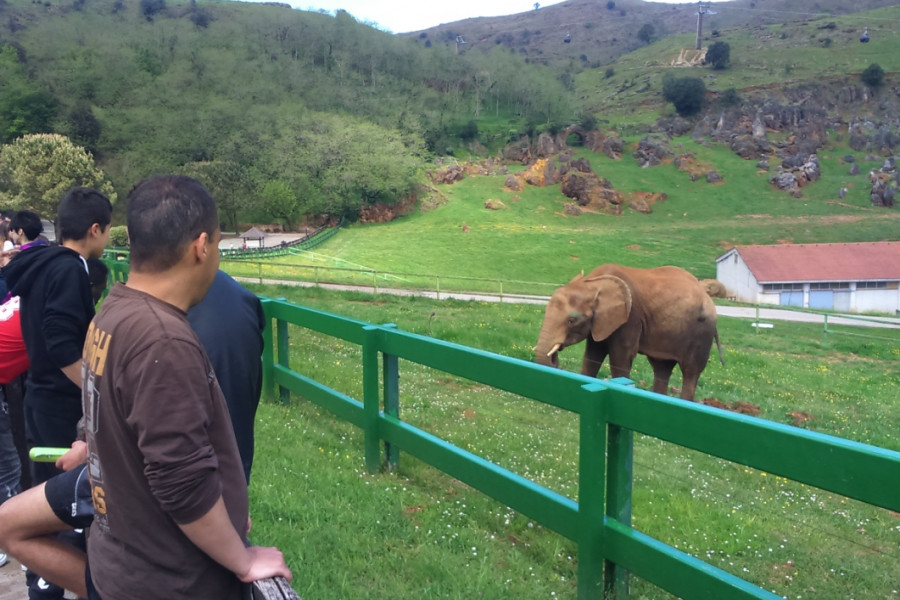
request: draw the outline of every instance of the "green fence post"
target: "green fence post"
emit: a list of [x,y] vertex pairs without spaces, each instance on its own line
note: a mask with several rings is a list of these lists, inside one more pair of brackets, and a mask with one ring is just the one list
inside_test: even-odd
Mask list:
[[607,429],[602,395],[607,389],[603,383],[591,383],[581,387],[586,391],[595,393],[583,402],[580,417],[579,480],[578,509],[580,521],[578,547],[577,600],[588,600],[602,597],[604,568],[604,545],[603,538],[605,507],[606,465]]
[[[274,352],[273,333],[272,318],[266,313],[265,323],[265,327],[262,333],[263,339],[262,366],[262,383],[263,393],[268,401],[274,400]],[[263,306],[266,307],[266,301],[263,301]]]
[[[608,430],[608,486],[606,502],[606,515],[628,526],[631,526],[633,478],[633,431],[611,424]],[[604,598],[611,600],[626,600],[629,596],[629,584],[628,571],[609,561],[605,561]],[[626,377],[612,379],[614,383],[634,387],[634,382]]]
[[[382,367],[384,394],[384,414],[399,419],[399,363],[398,356],[384,353],[382,357],[383,363]],[[386,441],[384,445],[386,468],[390,471],[397,471],[399,464],[399,448]],[[396,324],[385,324],[384,328],[396,329]]]
[[[290,353],[288,327],[288,322],[278,319],[277,324],[278,364],[288,370],[290,369]],[[290,390],[284,386],[280,386],[280,397],[283,404],[288,404],[290,400]]]
[[367,471],[374,474],[380,470],[381,464],[379,449],[378,422],[380,404],[378,362],[378,340],[379,328],[375,326],[363,326],[364,336],[362,351],[363,373],[363,421],[365,460]]

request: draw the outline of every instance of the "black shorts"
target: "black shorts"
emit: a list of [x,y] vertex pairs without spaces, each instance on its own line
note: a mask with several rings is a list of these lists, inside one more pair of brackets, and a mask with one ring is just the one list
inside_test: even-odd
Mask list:
[[75,529],[85,529],[91,525],[94,513],[93,508],[91,486],[85,464],[70,471],[59,474],[46,481],[45,488],[45,496],[52,510],[59,519]]

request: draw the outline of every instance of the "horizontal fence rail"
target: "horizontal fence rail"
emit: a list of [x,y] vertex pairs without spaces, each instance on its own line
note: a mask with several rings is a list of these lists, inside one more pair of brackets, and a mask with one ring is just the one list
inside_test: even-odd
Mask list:
[[[270,398],[280,386],[282,400],[295,393],[364,430],[366,467],[373,472],[385,467],[396,467],[400,450],[416,457],[531,518],[578,544],[577,598],[628,598],[628,571],[684,599],[775,599],[776,595],[630,527],[633,436],[634,431],[900,513],[900,453],[638,390],[622,380],[603,381],[399,330],[391,325],[374,325],[267,298],[262,302],[268,319],[264,357],[264,385]],[[520,396],[523,401],[538,401],[577,414],[580,422],[578,499],[565,497],[403,421],[399,415],[399,359],[465,378]],[[363,398],[351,398],[291,369],[287,325],[298,326],[360,346],[362,353],[360,372]]]

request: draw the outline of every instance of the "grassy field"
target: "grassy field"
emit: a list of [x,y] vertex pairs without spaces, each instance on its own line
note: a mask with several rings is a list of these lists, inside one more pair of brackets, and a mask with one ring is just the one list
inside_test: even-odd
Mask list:
[[[296,397],[289,405],[263,404],[257,424],[257,457],[251,489],[256,542],[281,546],[295,572],[295,588],[305,598],[574,598],[577,561],[574,545],[511,510],[405,455],[398,473],[368,475],[364,469],[361,433]],[[786,480],[639,436],[635,456],[634,525],[641,530],[787,598],[896,599],[900,585],[900,517]],[[755,407],[762,417],[900,451],[900,418],[894,409],[900,385],[900,331],[878,331],[877,338],[838,334],[823,338],[819,325],[778,323],[773,330],[756,333],[747,321],[720,318],[726,366],[712,362],[699,383],[698,397]],[[468,381],[401,362],[401,415],[410,422],[569,497],[577,496],[577,424],[570,415]],[[543,307],[403,298],[265,286],[252,288],[259,293],[373,323],[395,322],[400,328],[530,361]],[[354,346],[305,331],[291,331],[292,367],[354,397],[361,397],[360,350]],[[652,600],[673,598],[645,581],[633,581],[633,598]],[[650,380],[650,370],[640,358],[632,375],[641,388]],[[562,367],[575,370],[579,363],[577,347],[562,353]],[[839,332],[872,334],[871,330],[839,327]]]
[[[377,225],[350,225],[309,255],[280,258],[264,265],[269,277],[276,272],[287,274],[293,269],[300,278],[313,279],[309,265],[319,266],[321,278],[340,281],[352,280],[348,273],[329,269],[372,269],[401,275],[378,279],[378,285],[434,288],[438,276],[442,287],[460,289],[483,289],[485,284],[451,278],[478,278],[507,281],[503,291],[549,295],[553,287],[571,279],[577,273],[609,261],[643,267],[673,264],[686,268],[700,278],[715,278],[715,259],[735,245],[789,242],[797,243],[896,240],[900,231],[900,212],[870,206],[866,176],[850,176],[842,157],[853,154],[864,174],[880,165],[836,142],[819,152],[822,179],[804,188],[804,198],[794,198],[768,184],[769,174],[717,144],[706,146],[687,138],[677,138],[671,143],[674,153],[691,152],[696,161],[720,172],[724,182],[709,185],[704,178],[694,181],[671,163],[641,170],[628,151],[620,161],[584,150],[575,153],[588,159],[595,171],[623,192],[647,191],[667,193],[668,199],[654,206],[652,214],[641,214],[628,209],[620,216],[588,212],[578,216],[564,215],[564,198],[559,185],[542,188],[530,186],[517,193],[504,188],[505,176],[471,176],[456,184],[439,188],[448,201],[427,212],[419,211],[389,223]],[[231,272],[255,276],[259,265],[228,265]],[[504,210],[488,210],[483,207],[488,199],[503,201]],[[838,201],[837,191],[848,187],[847,197]],[[353,281],[372,285],[371,275]]]

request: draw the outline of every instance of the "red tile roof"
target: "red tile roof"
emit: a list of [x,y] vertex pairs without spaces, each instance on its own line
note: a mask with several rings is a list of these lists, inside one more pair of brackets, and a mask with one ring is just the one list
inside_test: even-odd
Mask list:
[[867,281],[900,280],[900,242],[874,242],[870,243],[853,243],[741,246],[736,249],[759,283],[783,282],[856,281]]

